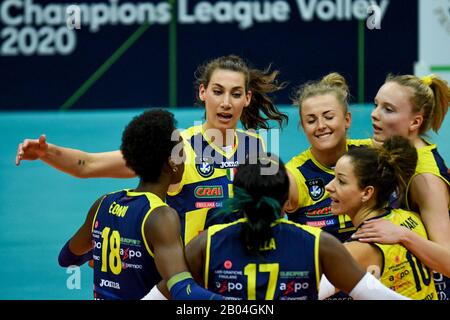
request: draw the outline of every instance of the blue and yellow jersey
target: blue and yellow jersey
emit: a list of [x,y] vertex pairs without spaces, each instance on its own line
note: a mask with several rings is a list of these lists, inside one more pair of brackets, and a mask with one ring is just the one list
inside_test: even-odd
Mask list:
[[[416,176],[425,173],[433,174],[441,179],[450,187],[450,176],[447,170],[447,166],[437,150],[436,144],[427,143],[429,144],[427,146],[417,149],[418,157],[418,161],[415,172],[408,184],[406,192],[406,202],[407,208],[410,208],[410,204],[408,196],[412,180]],[[435,282],[439,297],[440,300],[450,300],[450,278],[444,276],[435,272]],[[449,214],[450,216],[450,209]]]
[[320,229],[299,225],[281,218],[272,224],[272,238],[259,248],[259,255],[249,253],[242,244],[240,232],[247,219],[243,218],[235,222],[227,224],[217,225],[208,228],[204,280],[205,288],[216,293],[229,297],[247,300],[296,300],[317,299],[320,276],[319,249]]
[[154,262],[153,256],[144,234],[144,225],[146,220],[155,209],[166,205],[159,197],[151,193],[132,192],[128,190],[123,190],[104,196],[95,215],[92,228],[94,269],[94,299],[139,299],[146,295],[161,279]]
[[407,207],[409,210],[410,206],[408,196],[410,186],[412,181],[415,176],[426,173],[432,174],[442,179],[450,188],[450,175],[447,170],[447,166],[442,158],[438,152],[436,144],[428,144],[427,146],[417,149],[418,160],[415,172],[413,176],[410,180],[407,187],[406,200]]
[[178,212],[180,219],[182,236],[185,244],[210,225],[234,221],[238,218],[228,214],[226,218],[213,214],[221,207],[226,199],[233,197],[232,185],[235,171],[239,164],[243,164],[250,160],[256,160],[256,156],[264,151],[264,145],[262,139],[256,134],[247,131],[235,130],[235,144],[228,152],[215,145],[205,137],[203,129],[200,125],[191,127],[181,133],[184,140],[186,159],[184,174],[177,190],[173,192],[168,192],[167,203]]
[[[288,219],[298,223],[321,228],[330,233],[343,242],[348,239],[355,229],[350,218],[346,215],[334,215],[331,211],[331,200],[325,187],[335,176],[334,170],[321,165],[313,156],[310,148],[290,160],[287,164],[286,167],[293,176],[296,182],[298,190],[298,202],[297,209],[288,215]],[[347,139],[347,149],[362,146],[372,146],[372,140],[368,139],[354,140],[356,139]]]
[[[371,243],[380,250],[383,260],[383,265],[380,271],[380,280],[384,285],[401,294],[416,300],[437,300],[438,296],[435,287],[432,271],[427,267],[416,257],[401,244],[391,244]],[[413,212],[400,209],[394,209],[387,212],[382,218],[391,222],[396,225],[400,225],[408,228],[422,237],[427,238],[426,230],[419,216]]]

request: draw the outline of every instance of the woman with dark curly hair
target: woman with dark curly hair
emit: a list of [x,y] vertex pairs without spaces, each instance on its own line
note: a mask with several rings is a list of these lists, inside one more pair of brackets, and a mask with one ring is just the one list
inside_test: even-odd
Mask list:
[[[172,158],[172,151],[180,141],[173,141],[172,134],[176,130],[174,117],[171,113],[161,110],[152,110],[135,117],[125,129],[122,138],[121,150],[126,165],[139,176],[140,182],[136,188],[117,191],[102,196],[93,204],[87,215],[85,222],[61,250],[59,257],[59,264],[64,267],[80,265],[93,258],[94,278],[94,299],[142,299],[162,278],[167,280],[183,278],[176,289],[189,285],[195,298],[214,299],[221,298],[197,286],[189,275],[184,256],[183,245],[180,239],[180,222],[177,213],[164,202],[169,185],[180,182],[184,170],[184,163],[176,163]],[[159,292],[155,290],[152,297],[158,297]],[[178,296],[176,291],[173,296]]]

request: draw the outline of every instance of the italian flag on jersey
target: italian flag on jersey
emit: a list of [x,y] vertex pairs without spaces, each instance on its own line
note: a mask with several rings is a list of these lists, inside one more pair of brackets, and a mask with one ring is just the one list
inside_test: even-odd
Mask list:
[[227,177],[230,182],[233,182],[234,181],[235,171],[236,173],[236,168],[228,168],[227,171]]

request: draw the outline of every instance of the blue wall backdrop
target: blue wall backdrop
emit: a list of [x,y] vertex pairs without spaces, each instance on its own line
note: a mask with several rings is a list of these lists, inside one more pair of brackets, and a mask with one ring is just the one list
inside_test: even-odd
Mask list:
[[[331,71],[341,72],[349,81],[353,95],[358,102],[370,102],[388,72],[399,73],[412,73],[414,63],[417,59],[417,0],[313,0],[195,1],[191,0],[149,1],[102,0],[80,2],[81,29],[69,30],[66,26],[65,6],[74,1],[68,0],[51,1],[37,0],[5,0],[0,2],[0,109],[11,110],[40,109],[74,109],[145,108],[152,106],[191,106],[195,100],[193,85],[195,68],[201,63],[214,57],[234,53],[244,57],[259,69],[269,65],[281,71],[281,80],[288,81],[290,85],[276,96],[276,103],[288,104],[294,87],[308,80],[318,78]],[[367,6],[373,3],[378,4],[383,14],[379,29],[369,29],[366,24],[367,17],[375,17],[367,12]]]

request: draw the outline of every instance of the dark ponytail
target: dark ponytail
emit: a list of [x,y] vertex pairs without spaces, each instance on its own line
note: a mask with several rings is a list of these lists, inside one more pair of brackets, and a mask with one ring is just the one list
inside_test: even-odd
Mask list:
[[[288,198],[289,186],[289,180],[283,163],[278,160],[273,160],[274,156],[272,155],[272,162],[258,160],[258,164],[245,164],[239,166],[233,183],[234,197],[228,200],[223,210],[230,212],[242,211],[247,220],[241,231],[241,237],[243,244],[250,252],[258,254],[261,246],[272,238],[272,232],[271,223],[280,218],[282,207]],[[278,171],[272,175],[261,175],[262,169],[274,164],[275,161],[278,166]]]
[[362,189],[368,186],[372,186],[376,188],[377,202],[377,206],[382,208],[389,200],[391,194],[395,191],[399,197],[400,203],[403,199],[406,188],[409,181],[414,174],[417,163],[417,151],[405,137],[393,136],[384,142],[382,146],[378,148],[354,148],[349,151],[347,155],[351,157],[354,168],[354,172],[359,181],[359,187]]

